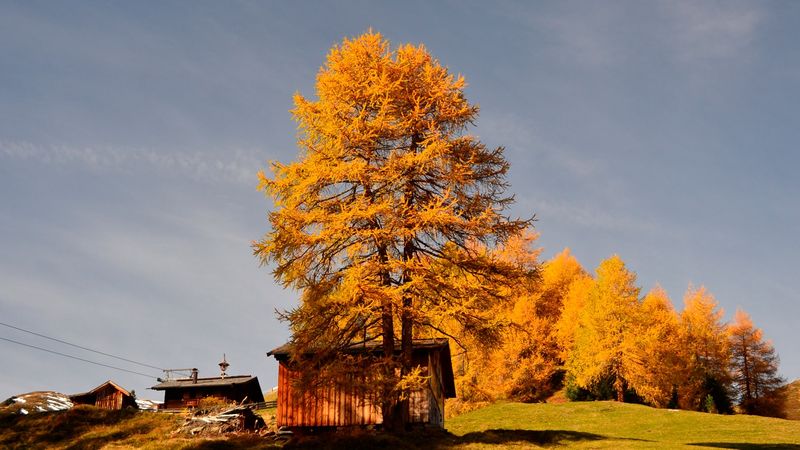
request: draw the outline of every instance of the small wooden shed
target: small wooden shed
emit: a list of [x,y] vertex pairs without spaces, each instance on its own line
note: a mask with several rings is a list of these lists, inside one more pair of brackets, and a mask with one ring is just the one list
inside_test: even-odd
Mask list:
[[232,402],[243,403],[259,403],[265,401],[257,377],[248,375],[228,376],[205,378],[199,378],[196,371],[188,378],[164,381],[150,389],[164,391],[165,397],[161,409],[176,409],[197,407],[201,399],[212,397]]
[[[273,356],[279,361],[277,411],[277,425],[293,428],[312,427],[316,428],[376,425],[383,423],[381,406],[361,393],[353,386],[349,386],[345,383],[319,388],[314,391],[299,395],[293,385],[298,376],[289,360],[289,344],[267,352],[267,356]],[[421,389],[412,393],[409,400],[410,423],[444,428],[444,399],[456,396],[449,344],[448,339],[418,339],[413,342],[413,363],[422,367],[423,375],[428,377],[426,385]],[[381,341],[350,346],[345,352],[351,354],[382,355],[383,349]],[[399,344],[395,349],[396,355],[400,353]]]
[[129,407],[134,408],[138,408],[134,396],[129,392],[112,381],[109,380],[88,392],[79,394],[71,395],[70,400],[75,404],[81,404],[92,405],[100,408],[117,410]]

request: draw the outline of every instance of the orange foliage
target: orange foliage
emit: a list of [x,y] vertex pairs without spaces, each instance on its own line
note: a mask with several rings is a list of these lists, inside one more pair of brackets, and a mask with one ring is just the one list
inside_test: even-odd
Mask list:
[[[298,124],[299,160],[286,164],[273,162],[271,176],[259,173],[260,186],[272,199],[276,208],[268,214],[272,230],[252,248],[264,264],[272,263],[277,282],[302,292],[301,305],[284,316],[292,326],[294,355],[304,355],[311,348],[322,357],[361,339],[383,339],[387,385],[383,398],[399,398],[407,383],[393,375],[392,363],[406,379],[413,374],[411,351],[414,334],[445,331],[439,327],[442,315],[461,324],[463,330],[489,336],[493,334],[495,304],[503,301],[502,286],[527,270],[514,262],[503,261],[494,252],[527,227],[531,221],[510,219],[504,211],[513,199],[505,194],[507,165],[502,148],[490,149],[465,131],[476,120],[478,109],[464,98],[465,78],[452,74],[421,46],[402,45],[393,51],[381,34],[370,32],[332,48],[316,79],[317,100],[295,94],[293,115]],[[383,410],[385,420],[402,415],[395,408]],[[394,340],[399,338],[402,356],[394,359]]]
[[730,340],[732,352],[732,373],[737,392],[740,408],[746,413],[781,417],[785,416],[784,405],[785,400],[784,393],[779,389],[785,381],[777,374],[778,368],[778,358],[771,343],[763,340],[763,332],[754,326],[749,315],[741,310],[737,310],[734,321],[729,328]]
[[725,410],[729,409],[729,400],[727,393],[730,383],[729,365],[730,361],[730,348],[725,324],[723,320],[724,311],[718,308],[715,298],[702,286],[696,289],[690,287],[684,297],[685,307],[680,317],[680,352],[681,364],[679,374],[678,402],[681,408],[697,410],[708,408],[704,403],[710,395],[716,409]]

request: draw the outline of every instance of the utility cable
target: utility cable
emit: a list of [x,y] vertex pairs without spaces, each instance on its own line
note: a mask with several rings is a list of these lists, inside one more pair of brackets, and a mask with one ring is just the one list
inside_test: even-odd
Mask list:
[[[37,336],[87,351],[97,353],[109,357],[117,359],[141,366],[159,370],[160,371],[166,371],[166,369],[145,363],[140,362],[126,358],[104,352],[68,342],[63,340],[44,335],[39,333],[28,330],[12,325],[6,323],[0,322],[0,325]],[[180,373],[188,373],[184,371],[174,371]]]
[[150,379],[158,379],[158,377],[151,375],[118,367],[93,361],[67,354],[32,345],[9,339],[0,336],[0,340],[1,340],[50,353],[77,360],[113,369],[146,377]]

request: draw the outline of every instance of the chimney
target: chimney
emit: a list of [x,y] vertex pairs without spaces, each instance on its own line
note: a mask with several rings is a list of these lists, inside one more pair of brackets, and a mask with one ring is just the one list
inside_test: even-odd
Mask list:
[[192,383],[195,384],[197,383],[198,377],[198,370],[197,368],[193,368],[191,371],[191,375]]

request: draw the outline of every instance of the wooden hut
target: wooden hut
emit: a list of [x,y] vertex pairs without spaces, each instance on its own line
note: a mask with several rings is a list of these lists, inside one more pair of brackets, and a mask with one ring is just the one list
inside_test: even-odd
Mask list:
[[[315,389],[300,396],[294,386],[298,373],[289,359],[290,348],[288,344],[268,352],[268,356],[274,356],[279,362],[277,414],[277,425],[293,428],[311,427],[316,428],[376,425],[383,423],[381,407],[377,401],[373,401],[357,389],[356,383],[341,382]],[[410,423],[417,425],[444,427],[444,399],[456,396],[448,339],[421,339],[413,341],[413,363],[420,366],[428,381],[422,389],[412,392],[409,401]],[[350,346],[345,353],[354,355],[380,356],[384,350],[380,341]],[[400,354],[400,346],[395,347],[396,354]],[[368,374],[363,374],[362,379],[366,379]]]
[[165,397],[161,408],[166,409],[192,408],[197,406],[201,399],[212,397],[236,403],[256,403],[265,402],[257,377],[248,375],[226,376],[207,378],[199,378],[196,369],[189,378],[164,381],[150,389],[164,391]]
[[134,408],[138,408],[134,396],[129,392],[112,381],[109,380],[88,392],[79,394],[71,395],[70,400],[75,404],[83,404],[92,405],[100,408],[117,410],[129,407]]

